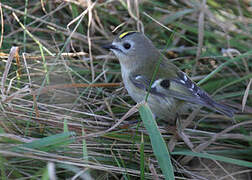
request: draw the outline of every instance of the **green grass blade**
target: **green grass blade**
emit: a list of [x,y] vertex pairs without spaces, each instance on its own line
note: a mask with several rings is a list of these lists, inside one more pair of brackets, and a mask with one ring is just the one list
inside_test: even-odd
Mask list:
[[144,142],[143,133],[141,136],[140,152],[140,172],[141,172],[140,176],[141,180],[142,180],[146,179],[144,177],[145,168],[144,157]]
[[191,14],[196,10],[194,9],[184,9],[186,10],[182,10],[174,13],[170,13],[172,14],[170,15],[164,20],[164,24],[169,24],[173,22],[178,20],[180,18],[187,15]]
[[0,178],[3,180],[7,180],[6,172],[4,163],[7,161],[0,155],[0,171],[1,173]]
[[49,180],[49,174],[48,169],[48,165],[43,169],[43,173],[41,179],[44,180]]
[[63,132],[65,133],[69,132],[67,121],[67,119],[64,119],[63,128]]
[[235,79],[227,84],[224,85],[217,90],[216,90],[214,94],[215,94],[220,91],[232,85],[240,83],[243,81],[248,80],[252,77],[252,73],[251,73],[247,75],[237,79]]
[[147,103],[145,103],[140,106],[139,110],[141,118],[148,133],[151,141],[152,148],[156,157],[158,161],[158,163],[163,173],[163,174],[167,180],[171,180],[175,179],[174,175],[173,168],[171,161],[170,155],[166,146],[166,144],[158,128],[157,124],[153,115]]
[[[83,138],[82,143],[82,149],[83,155],[83,159],[88,160],[88,152],[87,147],[86,140],[87,139]],[[86,134],[84,128],[82,128],[82,136],[85,136]]]
[[23,145],[16,148],[13,150],[21,150],[23,146],[24,149],[25,148],[38,149],[42,151],[48,151],[57,148],[61,146],[67,145],[72,142],[73,142],[73,139],[68,139],[75,135],[75,133],[73,132],[64,132],[66,133],[62,133],[50,136],[36,140],[35,140],[30,143],[23,144]]
[[[79,16],[78,8],[79,8],[76,4],[72,3],[71,5],[72,11],[71,10],[72,14],[73,19]],[[82,24],[80,24],[77,29],[79,33],[84,34],[85,34]]]
[[232,158],[216,155],[205,153],[200,153],[189,151],[180,151],[176,152],[173,152],[170,154],[175,155],[180,155],[193,156],[197,157],[210,159],[218,161],[227,162],[225,163],[235,164],[241,166],[252,168],[252,162],[250,162],[242,160]]
[[44,71],[47,85],[51,84],[50,83],[48,70],[47,65],[44,54],[43,46],[40,44],[39,45],[40,51],[43,62]]
[[212,76],[220,71],[225,67],[232,63],[239,61],[243,58],[251,56],[252,52],[252,51],[249,51],[245,53],[232,59],[231,59],[220,65],[214,70],[210,73],[204,78],[197,83],[197,85],[200,85],[210,79]]

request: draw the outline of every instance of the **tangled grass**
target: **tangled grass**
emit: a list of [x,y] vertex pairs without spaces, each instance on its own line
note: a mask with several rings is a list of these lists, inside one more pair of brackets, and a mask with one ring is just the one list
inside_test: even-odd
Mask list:
[[177,1],[129,0],[93,1],[89,0],[25,1],[10,1],[2,0],[0,4],[1,28],[0,49],[0,78],[1,82],[0,125],[0,179],[141,179],[162,179],[166,177],[154,155],[150,137],[141,121],[133,102],[123,86],[120,74],[120,67],[115,57],[100,47],[112,40],[115,35],[130,30],[143,31],[164,54],[218,101],[220,101],[237,109],[234,121],[224,116],[206,109],[197,110],[189,114],[182,115],[180,131],[175,135],[162,121],[158,121],[158,128],[170,151],[173,173],[176,179],[251,179],[252,143],[251,139],[252,117],[252,107],[251,90],[252,74],[251,45],[252,5],[250,1],[231,0],[227,1],[183,0]]

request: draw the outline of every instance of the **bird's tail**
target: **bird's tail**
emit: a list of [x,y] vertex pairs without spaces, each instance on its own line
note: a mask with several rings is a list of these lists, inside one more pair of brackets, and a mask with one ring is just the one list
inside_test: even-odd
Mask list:
[[216,103],[218,102],[213,101],[211,104],[214,109],[219,112],[227,116],[232,118],[234,115],[234,114],[236,111],[232,108],[222,104]]

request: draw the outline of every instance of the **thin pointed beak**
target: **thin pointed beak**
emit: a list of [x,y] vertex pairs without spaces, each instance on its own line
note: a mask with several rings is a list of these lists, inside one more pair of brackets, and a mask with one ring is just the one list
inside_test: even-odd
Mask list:
[[114,45],[112,44],[109,44],[101,46],[105,49],[109,50],[113,49],[118,50],[118,48]]

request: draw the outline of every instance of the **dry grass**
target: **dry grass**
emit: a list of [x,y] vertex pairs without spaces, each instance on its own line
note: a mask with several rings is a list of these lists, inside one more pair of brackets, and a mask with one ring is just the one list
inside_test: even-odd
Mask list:
[[[196,111],[182,116],[183,125],[177,136],[173,135],[162,121],[159,122],[159,129],[173,154],[172,159],[175,175],[179,179],[249,179],[252,165],[251,129],[252,125],[251,72],[252,68],[251,51],[252,37],[251,30],[252,19],[251,12],[252,4],[248,1],[231,0],[227,1],[152,1],[136,0],[104,1],[75,0],[41,1],[4,1],[0,3],[1,28],[0,49],[0,78],[1,82],[0,121],[0,179],[39,179],[43,178],[74,179],[139,179],[142,171],[146,179],[164,178],[153,153],[148,135],[141,122],[134,103],[128,95],[121,82],[120,67],[115,57],[102,49],[101,45],[111,41],[115,35],[128,30],[144,31],[162,52],[177,65],[186,72],[217,100],[234,107],[238,110],[234,123],[228,118],[206,109]],[[233,162],[224,161],[226,157],[233,158]],[[173,40],[167,44],[173,34]],[[209,155],[218,155],[219,159]],[[188,151],[196,154],[187,155]],[[142,168],[141,160],[146,167]],[[206,153],[211,154],[202,157]]]

